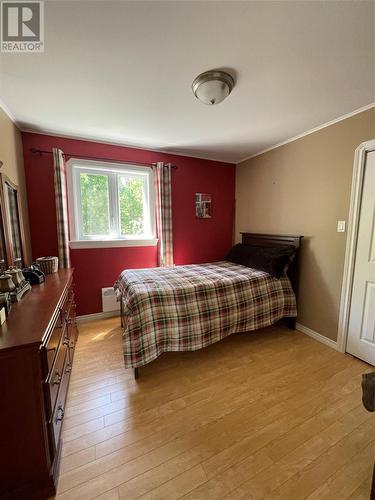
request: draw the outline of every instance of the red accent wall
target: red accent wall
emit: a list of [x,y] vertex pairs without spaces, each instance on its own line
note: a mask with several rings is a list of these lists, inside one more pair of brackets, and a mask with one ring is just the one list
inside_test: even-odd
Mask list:
[[[174,252],[175,264],[200,263],[221,260],[232,245],[235,186],[235,166],[231,164],[125,147],[30,133],[22,133],[32,249],[33,259],[47,255],[58,255],[52,157],[48,155],[39,156],[31,153],[29,149],[34,148],[51,151],[53,147],[57,147],[68,153],[76,155],[87,155],[117,160],[146,162],[165,161],[177,165],[178,169],[173,171],[172,188]],[[152,267],[157,265],[156,247],[126,247],[122,248],[84,249],[71,250],[71,258],[75,271],[75,277],[78,314],[83,315],[101,311],[101,287],[112,286],[122,269],[129,268]],[[195,214],[195,192],[212,193],[213,219],[196,219]]]

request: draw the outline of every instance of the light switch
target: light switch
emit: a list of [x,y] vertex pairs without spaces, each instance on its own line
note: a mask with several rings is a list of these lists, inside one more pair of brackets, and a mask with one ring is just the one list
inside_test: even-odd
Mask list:
[[338,221],[337,224],[337,232],[345,232],[345,221]]

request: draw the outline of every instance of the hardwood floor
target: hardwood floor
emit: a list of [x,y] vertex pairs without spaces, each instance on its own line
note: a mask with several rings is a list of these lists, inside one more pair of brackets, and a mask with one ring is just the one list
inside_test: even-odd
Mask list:
[[123,499],[249,499],[369,499],[374,452],[374,416],[364,409],[361,402],[361,374],[371,368],[355,358],[337,352],[300,333],[278,326],[243,335],[235,335],[204,350],[187,353],[168,353],[140,370],[140,378],[135,382],[132,371],[123,369],[120,318],[80,324],[80,336],[75,356],[63,433],[61,472],[57,500],[98,498],[102,500]]

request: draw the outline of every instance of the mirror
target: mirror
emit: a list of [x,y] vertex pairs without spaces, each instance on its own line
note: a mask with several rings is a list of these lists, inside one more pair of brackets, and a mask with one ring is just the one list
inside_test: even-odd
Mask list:
[[1,202],[0,206],[1,210],[1,230],[0,239],[2,238],[0,246],[0,266],[1,270],[5,270],[10,266],[15,266],[22,269],[26,264],[24,254],[24,236],[22,220],[22,214],[20,202],[18,194],[18,187],[10,181],[10,179],[1,173]]
[[5,182],[6,192],[5,197],[7,205],[8,218],[10,231],[10,243],[13,259],[13,265],[19,268],[25,267],[24,266],[21,235],[21,227],[19,210],[18,193],[17,188],[8,181]]
[[3,215],[3,211],[1,203],[0,204],[0,273],[3,273],[8,267],[7,262],[6,251],[4,233]]

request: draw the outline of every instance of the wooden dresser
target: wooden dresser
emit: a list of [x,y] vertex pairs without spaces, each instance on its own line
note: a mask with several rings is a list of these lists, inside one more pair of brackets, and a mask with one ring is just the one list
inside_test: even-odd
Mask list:
[[73,289],[72,283],[73,269],[65,269],[47,276],[44,284],[34,285],[21,302],[14,304],[7,320],[0,328],[0,499],[46,499],[55,494],[59,464],[61,444],[60,436],[65,404],[77,335]]

